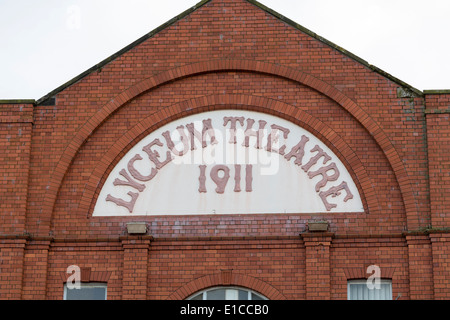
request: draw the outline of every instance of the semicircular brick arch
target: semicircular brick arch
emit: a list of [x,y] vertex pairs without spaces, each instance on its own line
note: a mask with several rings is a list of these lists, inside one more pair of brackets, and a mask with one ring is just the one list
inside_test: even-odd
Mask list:
[[197,292],[211,287],[220,286],[238,286],[253,290],[261,294],[270,300],[286,300],[285,296],[275,288],[269,284],[257,278],[242,274],[229,271],[221,271],[223,272],[203,276],[193,280],[184,285],[168,296],[166,300],[183,300]]
[[376,213],[379,209],[376,193],[369,178],[364,166],[356,154],[339,135],[319,120],[306,112],[281,101],[263,97],[240,94],[231,95],[225,94],[219,94],[194,98],[180,102],[157,112],[143,119],[116,141],[112,147],[108,150],[92,172],[86,185],[79,208],[79,215],[86,213],[91,216],[100,190],[109,174],[124,154],[149,133],[170,122],[186,116],[214,110],[227,109],[243,109],[271,114],[287,120],[307,130],[316,136],[337,154],[341,162],[345,165],[357,187],[366,213]]
[[[369,133],[375,140],[383,151],[394,172],[401,191],[406,212],[408,227],[412,229],[419,226],[414,197],[411,185],[404,165],[394,147],[385,133],[373,119],[356,103],[333,86],[311,75],[296,69],[267,62],[248,60],[210,60],[177,67],[163,72],[138,83],[119,94],[106,104],[82,126],[67,146],[53,172],[46,191],[43,203],[41,220],[46,227],[50,228],[53,210],[61,184],[77,152],[94,130],[116,110],[139,95],[156,87],[177,79],[204,73],[228,71],[242,71],[253,72],[271,75],[288,79],[309,87],[325,95],[337,103],[351,114]],[[254,101],[261,97],[252,97]],[[176,113],[181,110],[172,110]],[[159,117],[158,122],[164,119]]]

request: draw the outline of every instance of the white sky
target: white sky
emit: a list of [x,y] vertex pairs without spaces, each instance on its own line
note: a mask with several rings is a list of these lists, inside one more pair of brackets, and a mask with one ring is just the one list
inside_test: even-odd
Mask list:
[[[0,99],[38,99],[121,49],[140,37],[194,5],[201,0],[0,0]],[[442,0],[259,0],[265,5],[405,82],[420,90],[433,89],[450,89],[450,1]]]

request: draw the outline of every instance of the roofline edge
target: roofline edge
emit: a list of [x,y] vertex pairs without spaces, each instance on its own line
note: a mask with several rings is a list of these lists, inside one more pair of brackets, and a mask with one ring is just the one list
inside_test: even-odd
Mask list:
[[[450,90],[430,90],[422,91],[397,78],[377,67],[368,63],[367,61],[350,52],[299,24],[259,2],[255,0],[245,0],[254,5],[278,19],[334,49],[364,66],[399,85],[410,90],[419,96],[424,96],[424,94],[437,94],[436,91],[450,91]],[[34,100],[34,104],[38,106],[42,103],[74,84],[81,80],[85,77],[94,72],[100,70],[106,65],[151,37],[197,10],[213,0],[203,0],[171,19],[161,25],[100,62],[48,93],[39,99]]]
[[423,96],[424,93],[420,90],[395,77],[379,68],[369,63],[365,60],[341,47],[301,25],[277,12],[261,3],[255,0],[245,0],[248,2],[256,6],[275,17],[293,27],[310,36],[334,49],[345,55],[350,58],[362,64],[373,71],[390,80],[400,85],[405,88],[407,88],[419,96]]
[[433,95],[446,94],[450,94],[450,89],[428,89],[430,90],[425,90],[422,92],[426,95]]
[[36,100],[32,99],[0,99],[0,104],[33,104],[33,106],[36,102]]
[[83,79],[83,78],[91,73],[100,69],[106,65],[143,42],[152,37],[161,31],[180,20],[184,18],[201,7],[212,0],[203,0],[198,3],[192,7],[187,9],[181,13],[144,35],[118,51],[80,74],[50,92],[36,101],[36,105],[40,105],[41,103],[54,96],[68,87]]

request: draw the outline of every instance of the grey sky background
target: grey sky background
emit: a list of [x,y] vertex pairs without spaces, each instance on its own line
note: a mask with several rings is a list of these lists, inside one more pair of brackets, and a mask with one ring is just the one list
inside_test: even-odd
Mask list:
[[[121,49],[140,37],[196,4],[201,0],[0,0],[0,99],[38,99]],[[265,5],[405,82],[420,90],[435,89],[450,89],[450,0],[339,0],[259,0]]]

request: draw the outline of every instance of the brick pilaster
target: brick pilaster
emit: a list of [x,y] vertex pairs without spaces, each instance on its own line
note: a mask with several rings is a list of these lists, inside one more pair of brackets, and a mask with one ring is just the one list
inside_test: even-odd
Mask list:
[[24,273],[23,286],[22,299],[27,300],[45,300],[46,297],[48,266],[48,259],[51,240],[49,239],[43,239],[41,240],[33,240],[28,243],[25,250],[24,261]]
[[22,295],[23,278],[24,252],[26,241],[25,239],[6,239],[4,240],[0,240],[0,279],[1,283],[0,288],[0,299],[3,300],[7,299],[10,300],[20,300]]
[[122,296],[122,300],[144,300],[147,298],[148,266],[148,254],[150,246],[151,237],[129,237],[122,239],[122,244],[124,252],[123,257]]
[[426,116],[428,156],[429,184],[431,217],[431,224],[433,228],[447,228],[450,224],[450,197],[448,197],[450,190],[450,145],[449,141],[450,137],[450,93],[441,93],[437,92],[433,94],[426,94],[426,108],[425,112]]
[[408,248],[409,269],[410,291],[410,299],[424,300],[425,299],[433,299],[433,268],[431,244],[428,235],[407,235],[406,237]]
[[33,104],[17,103],[5,104],[0,101],[0,151],[0,170],[1,174],[0,185],[0,235],[20,236],[24,235],[25,231],[29,177],[31,146],[31,141],[33,126]]
[[306,249],[306,300],[330,300],[330,247],[332,239],[332,233],[304,233],[302,236]]
[[450,234],[446,233],[435,233],[430,235],[432,246],[433,269],[434,291],[434,300],[447,300],[450,296],[450,268],[449,270],[450,262]]

